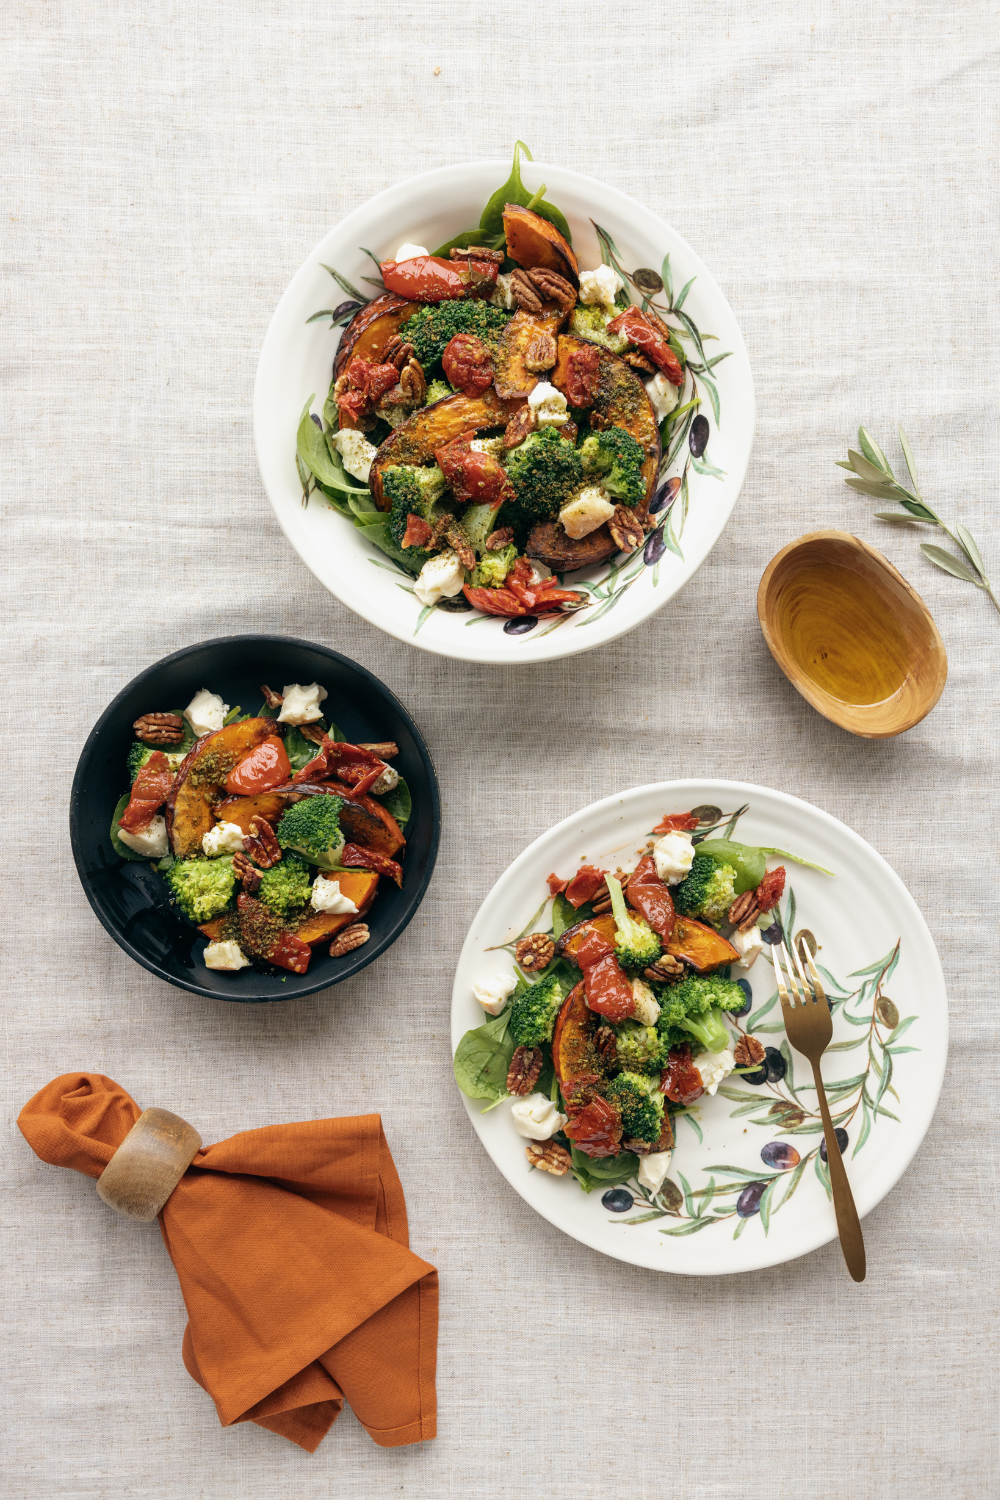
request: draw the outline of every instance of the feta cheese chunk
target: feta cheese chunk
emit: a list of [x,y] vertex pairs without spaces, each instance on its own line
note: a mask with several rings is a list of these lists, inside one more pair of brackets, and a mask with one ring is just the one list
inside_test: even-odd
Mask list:
[[558,518],[568,535],[576,540],[589,534],[613,516],[616,507],[605,491],[598,485],[591,485],[580,491],[560,510]]
[[694,1059],[694,1064],[700,1075],[707,1094],[713,1095],[717,1092],[718,1086],[735,1068],[735,1054],[727,1048],[717,1053],[702,1053]]
[[668,1150],[664,1152],[652,1153],[640,1158],[640,1165],[636,1180],[651,1193],[656,1194],[662,1186],[671,1160],[672,1151]]
[[517,980],[513,975],[505,975],[498,972],[482,981],[476,983],[473,990],[475,998],[487,1013],[496,1016],[503,1010],[509,997],[516,988]]
[[315,682],[307,686],[297,684],[287,685],[283,688],[283,703],[278,718],[279,722],[287,723],[298,726],[316,721],[322,717],[321,703],[328,697],[327,690]]
[[495,288],[488,300],[490,304],[509,312],[517,307],[511,288],[511,275],[499,274],[497,278]]
[[548,1140],[568,1122],[568,1116],[558,1111],[553,1103],[545,1094],[534,1093],[516,1101],[512,1106],[511,1115],[518,1133],[524,1138],[532,1140]]
[[645,388],[654,408],[656,419],[659,424],[677,405],[680,397],[680,388],[672,384],[662,372],[658,372],[646,385]]
[[206,968],[225,971],[236,971],[249,966],[249,962],[235,941],[212,942],[205,948],[204,959]]
[[653,846],[653,854],[657,875],[669,886],[677,885],[690,871],[695,856],[690,832],[682,830],[672,830],[659,839]]
[[136,853],[154,858],[163,858],[170,852],[165,819],[162,815],[156,815],[148,826],[134,833],[118,827],[116,833],[119,840]]
[[454,550],[448,549],[429,559],[423,566],[415,584],[414,591],[416,597],[422,605],[434,605],[443,597],[453,597],[461,591],[465,578],[465,569]]
[[244,851],[244,834],[239,825],[227,822],[220,822],[215,825],[202,837],[202,850],[207,856],[213,857]]
[[399,262],[419,257],[429,256],[430,252],[427,248],[417,244],[406,242],[397,249],[394,259]]
[[377,796],[386,795],[397,787],[400,779],[399,774],[392,766],[387,765],[370,789],[371,794]]
[[195,695],[183,713],[195,734],[199,736],[221,729],[229,707],[218,694],[211,693],[208,689],[202,688]]
[[648,984],[642,978],[634,978],[632,984],[633,999],[635,1008],[634,1013],[634,1019],[644,1025],[650,1026],[654,1025],[660,1013],[660,1006]]
[[561,425],[569,420],[566,396],[549,382],[540,381],[527,397],[529,407],[534,413],[539,426],[550,425]]
[[360,430],[346,428],[329,435],[329,442],[338,450],[346,471],[355,478],[364,483],[368,482],[371,468],[377,449],[371,444]]
[[619,290],[623,284],[618,274],[611,266],[602,264],[596,270],[579,272],[579,300],[586,305],[612,306]]
[[503,449],[503,436],[488,438],[476,438],[470,441],[469,447],[473,451],[489,454],[499,459]]
[[732,934],[730,941],[741,955],[737,966],[747,970],[752,967],[763,946],[763,941],[761,932],[755,925],[748,930],[743,932],[737,931]]
[[336,914],[357,913],[358,908],[355,902],[341,892],[339,880],[321,874],[313,883],[311,897],[311,903],[316,910]]

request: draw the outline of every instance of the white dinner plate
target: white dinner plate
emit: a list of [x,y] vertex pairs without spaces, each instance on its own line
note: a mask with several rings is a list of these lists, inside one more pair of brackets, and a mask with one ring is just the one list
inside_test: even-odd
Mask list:
[[[941,966],[931,935],[911,895],[882,857],[861,837],[832,816],[792,796],[749,784],[691,779],[643,786],[594,803],[542,835],[511,864],[482,904],[463,946],[453,987],[452,1050],[466,1031],[488,1020],[473,996],[473,983],[513,964],[509,951],[486,951],[527,931],[552,927],[552,902],[532,919],[547,893],[546,875],[571,876],[584,859],[607,868],[634,865],[655,824],[666,814],[712,804],[728,814],[749,803],[732,837],[742,842],[785,849],[834,872],[834,878],[784,859],[768,858],[770,869],[783,862],[789,875],[779,910],[787,931],[811,930],[819,946],[816,958],[834,1005],[834,1039],[823,1060],[823,1075],[835,1120],[846,1112],[848,1177],[862,1218],[897,1184],[924,1138],[938,1099],[947,1056],[947,1005]],[[570,1175],[560,1178],[530,1168],[506,1102],[483,1114],[484,1101],[465,1100],[472,1124],[501,1172],[530,1205],[568,1235],[611,1256],[645,1267],[693,1276],[741,1272],[781,1263],[810,1252],[836,1237],[835,1212],[817,1168],[820,1130],[810,1067],[786,1040],[767,946],[749,972],[753,1006],[739,1024],[791,1061],[783,1081],[756,1087],[731,1076],[715,1097],[702,1097],[675,1125],[677,1143],[660,1200],[640,1203],[625,1214],[607,1211],[600,1187],[587,1196]],[[763,1211],[737,1214],[737,1202],[750,1209],[761,1190],[743,1193],[754,1182],[765,1184]],[[799,1154],[798,1163],[787,1152],[761,1151],[777,1141]]]
[[[608,231],[626,271],[649,267],[660,273],[667,254],[675,302],[704,338],[700,354],[690,334],[684,348],[690,359],[711,363],[709,379],[700,376],[701,408],[710,425],[707,450],[696,459],[685,441],[663,478],[688,472],[687,492],[676,499],[664,524],[662,556],[659,541],[619,563],[566,575],[574,585],[588,584],[592,605],[570,616],[545,617],[527,634],[507,634],[502,621],[477,614],[422,611],[409,579],[316,493],[304,509],[295,461],[296,431],[304,404],[313,393],[312,411],[320,413],[330,385],[332,362],[341,332],[326,320],[307,322],[314,313],[340,305],[345,296],[324,266],[332,267],[365,294],[377,295],[364,278],[376,270],[361,246],[386,259],[406,240],[434,248],[476,222],[491,193],[508,179],[511,164],[500,161],[452,166],[412,177],[372,198],[329,232],[296,273],[275,311],[263,345],[255,385],[253,416],[255,446],[264,487],[287,539],[324,586],[351,609],[396,638],[445,657],[506,664],[558,658],[594,648],[634,628],[674,596],[704,562],[729,519],[745,477],[754,431],[754,395],[748,355],[732,310],[705,265],[678,233],[634,199],[589,177],[559,166],[522,161],[523,180],[529,192],[546,183],[548,199],[567,215],[582,270],[602,263],[593,220]],[[691,399],[689,375],[681,401]],[[670,324],[683,330],[683,318],[674,316]]]

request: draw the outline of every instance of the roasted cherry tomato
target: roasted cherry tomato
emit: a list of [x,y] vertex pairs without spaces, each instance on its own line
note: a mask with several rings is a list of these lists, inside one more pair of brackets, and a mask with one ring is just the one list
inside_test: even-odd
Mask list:
[[280,737],[270,736],[243,757],[229,774],[225,784],[226,790],[232,795],[253,795],[271,790],[287,781],[291,774],[291,765]]
[[505,581],[505,585],[523,604],[527,612],[534,614],[548,612],[561,608],[563,604],[579,604],[586,597],[575,591],[559,589],[551,578],[536,580],[530,563],[524,557],[518,558]]
[[564,888],[567,900],[576,908],[592,900],[604,882],[605,872],[596,866],[583,864]]
[[480,452],[470,447],[476,432],[470,431],[435,451],[435,459],[441,469],[457,503],[489,504],[496,508],[513,495],[513,488],[504,469],[492,454]]
[[609,333],[621,333],[656,365],[666,376],[671,383],[679,387],[684,384],[684,374],[680,363],[661,327],[646,313],[634,306],[629,306],[606,326]]
[[138,773],[132,786],[130,800],[119,820],[119,826],[129,833],[136,833],[147,827],[172,790],[174,775],[164,752],[155,750]]
[[661,1077],[661,1090],[671,1101],[688,1105],[704,1093],[704,1086],[699,1072],[692,1061],[689,1045],[668,1052],[668,1065]]
[[657,875],[653,858],[646,855],[629,877],[627,885],[627,897],[631,906],[641,914],[649,924],[665,941],[671,937],[675,923],[675,911],[669,888]]
[[473,334],[461,333],[454,336],[443,350],[442,363],[446,377],[452,385],[467,395],[478,395],[490,387],[494,379],[493,361],[489,349],[484,342]]
[[617,1024],[634,1015],[635,1005],[631,982],[621,969],[613,953],[607,953],[584,971],[587,1004],[589,1008]]
[[401,548],[406,549],[413,546],[424,547],[430,542],[434,534],[430,524],[422,517],[410,512],[407,517],[407,523],[401,543]]
[[386,856],[369,849],[364,849],[354,843],[347,843],[341,852],[340,862],[344,867],[369,869],[388,876],[401,888],[402,882],[402,869],[399,863]]
[[770,911],[778,902],[784,890],[786,875],[785,867],[777,867],[774,871],[768,872],[758,886],[756,894],[760,912]]
[[372,412],[383,395],[399,382],[399,372],[393,364],[375,364],[357,355],[348,365],[344,376],[338,379],[335,397],[338,407],[345,412],[355,421]]
[[693,813],[679,813],[665,816],[654,828],[653,832],[661,835],[671,831],[680,830],[690,831],[696,829],[699,825],[699,820]]
[[607,1099],[596,1097],[574,1116],[564,1128],[565,1133],[579,1150],[591,1158],[614,1156],[618,1153],[622,1132],[621,1118],[617,1109]]
[[584,925],[582,939],[574,943],[573,960],[584,973],[601,959],[615,951],[614,942],[603,934],[599,926],[590,926]]
[[596,398],[600,359],[600,350],[595,344],[586,348],[575,350],[569,355],[563,380],[562,388],[567,401],[571,406],[578,408],[591,406]]
[[463,265],[435,256],[419,256],[402,262],[390,261],[379,264],[384,284],[389,291],[417,302],[435,303],[469,296],[469,276]]
[[479,587],[475,588],[465,585],[462,592],[472,606],[488,614],[512,618],[525,616],[527,611],[515,595],[505,588]]

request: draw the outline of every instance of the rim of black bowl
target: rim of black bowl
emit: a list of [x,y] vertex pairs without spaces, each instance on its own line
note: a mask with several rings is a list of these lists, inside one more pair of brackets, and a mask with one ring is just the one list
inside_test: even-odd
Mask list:
[[[385,684],[361,664],[329,647],[305,639],[269,633],[254,633],[212,638],[198,642],[159,659],[126,684],[101,715],[87,737],[78,760],[71,791],[69,820],[72,852],[84,892],[99,921],[125,953],[159,979],[207,999],[217,999],[231,1003],[268,1003],[295,999],[337,986],[372,963],[398,939],[418,910],[433,875],[440,839],[440,799],[437,777],[424,738],[408,711]],[[86,863],[93,841],[82,831],[80,804],[89,769],[88,764],[109,720],[132,693],[168,666],[205,650],[243,645],[249,650],[254,646],[291,647],[317,652],[358,676],[405,723],[424,768],[431,802],[431,830],[423,874],[401,913],[386,931],[343,957],[344,966],[333,978],[327,974],[282,993],[282,978],[273,976],[274,993],[232,994],[190,982],[164,969],[136,948],[117,927],[98,901]],[[106,843],[120,866],[127,863],[114,854],[107,832]],[[301,976],[288,975],[288,979],[310,980],[309,974]],[[234,975],[228,983],[239,984],[241,976]],[[259,980],[273,979],[251,970]]]

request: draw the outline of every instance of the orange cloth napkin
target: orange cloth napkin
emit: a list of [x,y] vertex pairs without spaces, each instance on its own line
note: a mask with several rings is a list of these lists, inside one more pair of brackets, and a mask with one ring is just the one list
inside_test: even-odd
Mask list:
[[[397,1447],[436,1436],[435,1372],[438,1307],[438,1272],[408,1250],[408,1229],[402,1188],[377,1115],[278,1125],[244,1133],[202,1149],[158,1216],[162,1234],[177,1273],[189,1318],[181,1350],[188,1372],[213,1397],[222,1425],[252,1420],[313,1452],[341,1411],[345,1398],[378,1446]],[[17,1124],[38,1157],[97,1179],[142,1111],[123,1089],[101,1074],[73,1073],[50,1081],[21,1111]]]

